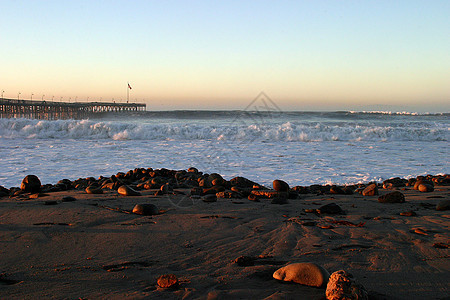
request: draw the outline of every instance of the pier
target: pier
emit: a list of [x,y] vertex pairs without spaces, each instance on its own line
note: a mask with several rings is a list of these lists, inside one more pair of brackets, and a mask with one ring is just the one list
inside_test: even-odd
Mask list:
[[115,113],[145,111],[146,109],[146,104],[140,103],[117,103],[95,102],[75,102],[71,103],[65,102],[41,101],[8,99],[0,98],[0,118],[18,118],[41,119],[49,120],[66,119],[82,119],[94,116],[97,114],[110,112]]

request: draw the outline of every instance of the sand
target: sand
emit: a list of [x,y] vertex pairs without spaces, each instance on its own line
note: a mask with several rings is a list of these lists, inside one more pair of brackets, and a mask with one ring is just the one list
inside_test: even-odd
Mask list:
[[[220,199],[216,202],[207,203],[180,195],[153,196],[154,191],[141,191],[141,196],[121,196],[115,191],[107,191],[100,195],[90,195],[82,191],[55,192],[35,199],[0,197],[0,299],[257,299],[324,299],[325,289],[280,282],[272,278],[273,271],[289,263],[313,262],[322,266],[331,273],[343,269],[349,272],[370,291],[372,299],[442,299],[450,295],[450,271],[449,248],[434,248],[435,243],[449,244],[450,211],[436,211],[435,206],[439,201],[450,198],[450,187],[436,186],[434,192],[422,193],[409,187],[400,191],[406,195],[406,203],[390,204],[377,203],[378,196],[344,195],[304,195],[283,205],[271,204],[269,200],[254,202],[244,199]],[[304,211],[332,202],[338,204],[347,214],[322,216]],[[161,209],[161,215],[143,216],[130,213],[137,203],[153,203]],[[172,289],[160,289],[156,283],[159,275],[174,274],[179,278],[179,287]],[[254,260],[254,266],[240,266],[233,261],[240,256],[251,256]],[[398,214],[413,210],[418,216],[402,216]],[[76,197],[76,201],[60,202],[64,196]],[[56,201],[55,205],[45,205],[45,201]],[[391,191],[381,189],[380,195]]]

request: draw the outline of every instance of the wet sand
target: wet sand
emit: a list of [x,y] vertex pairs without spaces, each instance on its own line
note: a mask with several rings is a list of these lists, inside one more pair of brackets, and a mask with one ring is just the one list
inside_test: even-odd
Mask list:
[[[301,262],[313,262],[322,266],[331,273],[342,269],[351,273],[370,293],[372,299],[442,299],[450,295],[449,227],[450,223],[450,211],[436,211],[436,205],[441,201],[450,199],[450,187],[436,185],[433,192],[423,193],[408,187],[397,189],[405,195],[406,203],[385,204],[377,202],[378,196],[315,194],[301,194],[298,199],[289,199],[287,204],[272,204],[270,199],[262,199],[258,202],[242,199],[222,199],[209,203],[188,196],[190,189],[175,189],[183,194],[154,195],[155,190],[142,190],[140,196],[122,196],[112,189],[98,195],[88,194],[83,190],[52,192],[34,199],[29,199],[29,194],[0,198],[0,244],[2,256],[0,263],[0,297],[4,299],[208,299],[325,299],[325,289],[280,282],[272,278],[273,271],[290,263]],[[144,216],[131,213],[134,206],[141,203],[153,203],[161,210],[159,215]],[[178,287],[170,289],[157,287],[157,278],[164,274],[175,274],[179,280]],[[329,203],[337,203],[346,214],[328,215],[318,214],[313,210]],[[255,265],[239,266],[234,260],[242,255],[252,257]],[[403,216],[399,213],[414,211],[417,216]],[[75,201],[61,201],[66,196],[75,197]],[[380,188],[380,196],[392,191]]]

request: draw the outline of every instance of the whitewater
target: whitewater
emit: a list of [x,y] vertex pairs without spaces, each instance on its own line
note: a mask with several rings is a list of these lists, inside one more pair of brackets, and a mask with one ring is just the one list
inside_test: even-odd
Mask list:
[[107,176],[139,167],[186,169],[192,166],[206,173],[217,172],[229,179],[235,176],[243,176],[268,186],[276,178],[283,179],[292,185],[329,184],[343,184],[383,180],[394,176],[407,177],[420,175],[449,173],[449,147],[450,133],[449,114],[433,114],[370,112],[287,112],[255,111],[168,111],[164,112],[146,112],[123,115],[105,115],[100,118],[84,120],[58,120],[0,119],[0,185],[7,187],[18,186],[25,175],[34,173],[45,183],[54,183],[63,178],[73,179],[92,176]]

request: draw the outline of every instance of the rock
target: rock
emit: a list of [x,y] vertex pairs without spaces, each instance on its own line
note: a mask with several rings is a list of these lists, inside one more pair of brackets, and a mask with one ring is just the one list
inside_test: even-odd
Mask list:
[[403,203],[405,202],[405,198],[404,194],[398,191],[395,191],[381,196],[378,198],[378,202],[383,203]]
[[41,189],[41,183],[38,177],[34,175],[27,175],[22,181],[21,186],[22,187],[20,187],[22,191],[27,192],[35,193],[40,191]]
[[117,191],[120,195],[127,196],[140,196],[141,194],[130,187],[126,185],[123,185],[119,187]]
[[434,186],[433,182],[428,180],[422,179],[418,180],[417,180],[414,185],[413,189],[415,190],[419,190],[419,186],[422,184],[426,184],[429,185]]
[[0,197],[7,196],[10,194],[10,191],[2,186],[0,186]]
[[290,187],[289,186],[285,181],[279,180],[274,180],[273,183],[273,187],[275,191],[282,192],[289,192]]
[[210,203],[213,202],[217,202],[217,198],[216,194],[208,194],[204,196],[200,199],[204,202]]
[[270,190],[253,190],[251,193],[261,198],[271,199],[280,197],[280,193],[286,195],[286,193]]
[[326,299],[329,300],[369,300],[368,293],[362,285],[357,283],[351,274],[343,270],[333,272],[330,277],[327,285],[326,292]]
[[103,194],[103,190],[100,188],[96,186],[91,186],[93,185],[89,186],[85,189],[86,193],[91,194]]
[[157,280],[157,283],[159,287],[164,288],[174,288],[178,286],[179,282],[177,277],[173,274],[168,274],[160,276]]
[[253,194],[249,194],[248,196],[248,200],[256,202],[260,202],[260,201],[257,195]]
[[376,183],[373,183],[368,186],[362,191],[362,195],[365,196],[374,196],[379,194],[378,192],[378,188]]
[[322,206],[315,211],[320,214],[345,214],[345,213],[337,204],[333,203],[330,203],[323,206]]
[[287,194],[283,192],[280,192],[278,196],[272,199],[271,204],[288,204],[288,201]]
[[328,191],[332,194],[339,194],[343,195],[347,193],[340,187],[335,185],[334,185],[330,187],[330,191]]
[[418,185],[418,190],[421,192],[433,192],[434,190],[434,186],[429,184],[423,183]]
[[236,258],[234,262],[239,266],[243,266],[244,267],[249,266],[253,266],[255,261],[255,258],[247,256],[239,256],[241,257]]
[[173,186],[168,183],[165,184],[160,187],[160,191],[164,194],[172,193],[173,191]]
[[402,216],[406,216],[410,217],[413,216],[417,216],[417,213],[413,211],[409,211],[405,212],[401,212],[400,215]]
[[242,195],[236,192],[230,191],[224,191],[216,193],[217,198],[237,199],[242,198]]
[[450,200],[443,200],[439,202],[436,206],[436,210],[439,211],[443,211],[450,210]]
[[72,202],[78,200],[75,198],[70,196],[66,196],[61,198],[62,202]]
[[316,287],[321,287],[327,284],[329,273],[322,267],[314,263],[293,263],[279,269],[273,273],[273,278],[279,280],[293,282],[304,285]]
[[235,177],[230,180],[231,185],[234,186],[244,188],[252,188],[255,183],[256,185],[256,183],[246,178],[242,177]]
[[159,209],[153,204],[147,203],[143,203],[145,204],[139,204],[135,205],[132,211],[134,214],[145,215],[155,215],[159,214]]
[[199,173],[198,169],[194,167],[190,167],[188,170],[188,172],[193,173]]
[[49,201],[44,201],[44,203],[42,204],[47,205],[56,205],[59,203],[57,201],[53,200],[47,200]]

